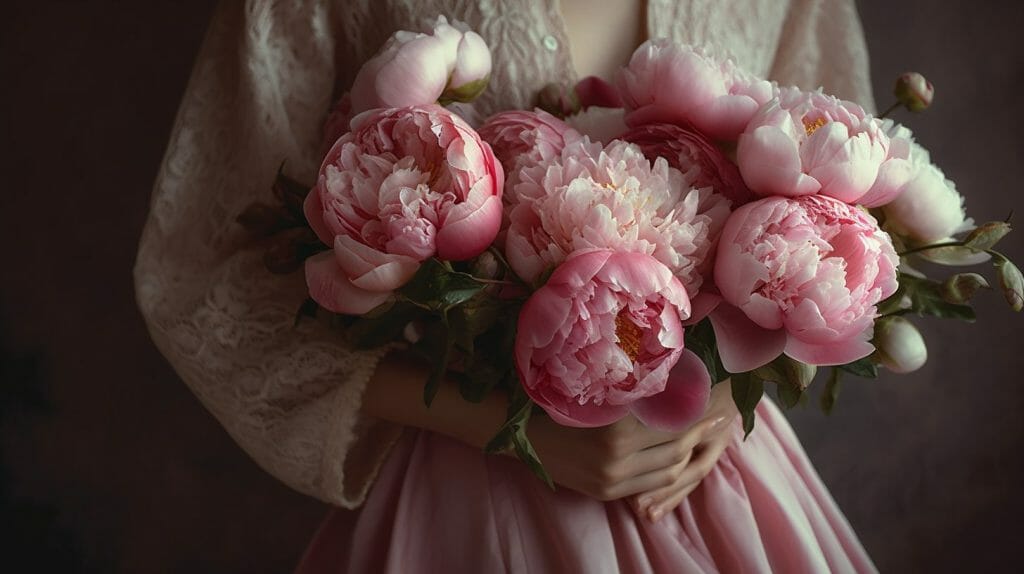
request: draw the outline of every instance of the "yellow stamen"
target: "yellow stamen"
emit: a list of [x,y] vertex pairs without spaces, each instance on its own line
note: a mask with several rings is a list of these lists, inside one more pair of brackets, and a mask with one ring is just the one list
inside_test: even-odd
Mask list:
[[620,348],[624,351],[632,362],[635,362],[639,356],[642,331],[629,317],[628,309],[624,309],[618,313],[615,320],[617,343]]
[[825,117],[820,117],[813,121],[809,121],[805,118],[803,121],[807,137],[811,136],[815,131],[827,123]]

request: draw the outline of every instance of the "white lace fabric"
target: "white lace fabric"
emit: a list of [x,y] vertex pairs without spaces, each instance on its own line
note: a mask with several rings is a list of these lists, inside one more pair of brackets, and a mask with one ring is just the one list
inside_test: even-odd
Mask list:
[[[262,266],[265,243],[251,240],[234,219],[250,202],[271,201],[270,186],[282,160],[289,175],[307,183],[315,181],[322,124],[332,99],[349,86],[358,69],[396,29],[420,29],[439,14],[464,21],[481,34],[493,50],[494,69],[490,87],[467,113],[477,120],[501,109],[531,107],[533,94],[548,82],[577,79],[557,1],[533,2],[525,0],[253,1],[226,1],[217,9],[188,84],[157,179],[135,269],[137,299],[155,343],[200,400],[262,468],[297,490],[338,506],[355,507],[360,503],[401,427],[361,414],[361,393],[387,349],[355,350],[324,323],[306,320],[294,327],[295,312],[307,295],[302,272],[274,276]],[[865,43],[852,0],[694,0],[688,1],[648,0],[648,35],[702,45],[730,56],[753,73],[806,88],[819,87],[872,109]]]

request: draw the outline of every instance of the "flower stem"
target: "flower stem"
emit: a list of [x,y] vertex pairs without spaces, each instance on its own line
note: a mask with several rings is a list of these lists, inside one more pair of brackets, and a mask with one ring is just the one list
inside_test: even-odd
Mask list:
[[881,118],[885,118],[899,107],[902,105],[900,101],[896,101],[888,108],[877,117]]
[[940,243],[927,245],[914,248],[898,253],[899,258],[912,254],[929,250],[947,247],[963,247],[965,244],[961,241],[952,241],[950,242]]

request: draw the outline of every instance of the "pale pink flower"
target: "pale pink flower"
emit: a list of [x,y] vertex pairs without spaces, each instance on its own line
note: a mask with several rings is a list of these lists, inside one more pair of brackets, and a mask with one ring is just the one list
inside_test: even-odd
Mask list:
[[386,301],[393,290],[408,282],[423,260],[433,256],[448,260],[466,260],[485,250],[495,238],[500,225],[503,173],[491,150],[463,120],[437,105],[379,110],[365,113],[352,120],[353,131],[339,139],[325,157],[316,186],[306,198],[304,208],[308,221],[322,242],[333,248],[306,261],[306,275],[311,297],[324,307],[337,313],[360,314]]
[[640,146],[646,156],[652,161],[659,157],[664,157],[672,167],[680,170],[690,185],[699,188],[709,187],[732,201],[734,208],[758,198],[747,187],[742,178],[736,165],[729,160],[716,145],[700,132],[688,126],[655,123],[638,126],[623,135],[622,139]]
[[557,266],[573,251],[593,248],[644,253],[652,256],[670,269],[683,283],[689,293],[697,294],[702,282],[701,265],[713,251],[715,242],[729,211],[728,200],[708,189],[698,190],[687,185],[682,174],[662,158],[649,162],[639,147],[618,140],[606,147],[585,138],[567,144],[560,155],[547,163],[521,167],[511,203],[512,208],[505,246],[507,258],[514,271],[527,282],[535,282],[547,271]]
[[378,54],[365,63],[356,76],[351,92],[352,108],[355,113],[381,107],[402,107],[435,103],[445,94],[448,98],[463,101],[474,98],[482,90],[491,71],[491,54],[483,39],[474,32],[461,30],[465,26],[456,22],[456,26],[451,26],[443,16],[439,16],[430,34],[407,31],[397,31],[392,35]]
[[711,380],[701,360],[684,348],[682,320],[690,315],[690,303],[684,288],[668,268],[649,256],[637,253],[592,250],[574,253],[555,270],[548,282],[531,296],[519,315],[515,345],[516,366],[525,391],[558,423],[582,428],[608,425],[631,413],[648,426],[666,430],[682,430],[706,409]]
[[882,206],[887,228],[909,239],[914,243],[922,244],[945,241],[956,233],[967,230],[973,226],[973,221],[965,217],[964,198],[957,192],[954,182],[946,178],[942,170],[931,162],[929,152],[914,141],[911,131],[898,123],[887,120],[883,125],[891,139],[890,160],[886,162],[892,166],[888,171],[880,172],[876,186],[891,191],[886,194],[873,192],[878,200],[874,204]]
[[746,372],[767,363],[783,352],[795,359],[811,365],[841,365],[867,356],[874,349],[869,342],[878,302],[895,292],[897,287],[896,270],[899,261],[889,237],[865,211],[829,197],[814,195],[795,198],[773,197],[747,204],[734,212],[727,223],[720,239],[715,267],[715,281],[725,301],[711,315],[723,364],[729,372]]
[[760,107],[774,96],[775,88],[771,83],[758,79],[738,68],[730,59],[714,59],[704,51],[662,39],[647,41],[634,52],[629,63],[618,75],[617,81],[627,113],[625,122],[633,126],[649,123],[681,123],[692,124],[712,138],[726,140],[735,140]]
[[[888,159],[890,141],[882,128],[881,121],[866,114],[860,106],[819,92],[804,92],[795,88],[785,88],[778,96],[760,109],[738,140],[737,162],[744,179],[751,190],[762,196],[782,195],[791,197],[819,193],[850,203],[859,203],[874,185],[881,165]],[[879,189],[878,196],[887,195]]]

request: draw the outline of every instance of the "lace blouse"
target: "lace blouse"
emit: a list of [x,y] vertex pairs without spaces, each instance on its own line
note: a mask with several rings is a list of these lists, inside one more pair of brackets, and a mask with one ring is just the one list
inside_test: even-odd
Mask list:
[[[439,14],[469,23],[492,47],[494,68],[490,86],[470,112],[479,119],[501,109],[531,107],[533,94],[548,82],[577,80],[557,0],[254,0],[222,3],[215,14],[190,78],[154,188],[135,268],[137,299],[154,341],[178,373],[237,442],[266,470],[293,488],[338,506],[355,507],[360,503],[401,428],[360,413],[362,391],[386,349],[359,351],[348,347],[337,333],[315,320],[292,325],[297,308],[306,297],[303,274],[273,275],[265,270],[261,258],[266,245],[252,241],[234,219],[251,201],[270,201],[270,185],[282,160],[289,175],[307,183],[315,181],[322,124],[332,100],[350,85],[358,69],[396,29],[420,29]],[[866,49],[853,0],[647,0],[647,37],[668,37],[730,55],[750,72],[806,88],[819,87],[872,108]]]

